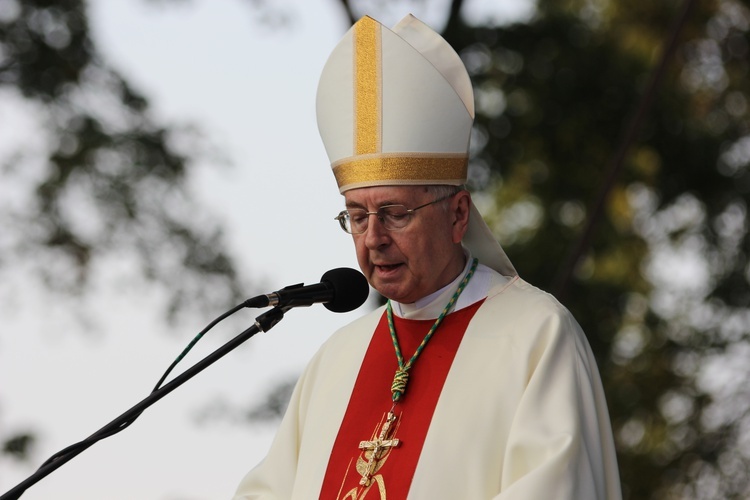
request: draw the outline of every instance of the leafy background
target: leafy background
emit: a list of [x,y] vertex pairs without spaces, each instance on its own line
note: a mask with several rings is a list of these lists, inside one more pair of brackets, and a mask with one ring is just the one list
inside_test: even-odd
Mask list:
[[[295,131],[298,122],[311,123],[312,97],[321,62],[349,24],[366,12],[390,25],[409,10],[433,24],[459,52],[473,76],[478,113],[473,138],[470,183],[477,202],[524,279],[556,294],[581,322],[598,359],[608,397],[626,498],[745,498],[750,494],[748,364],[749,287],[747,202],[750,189],[748,121],[748,4],[742,0],[666,1],[567,0],[524,2],[511,24],[468,1],[358,2],[341,0],[307,16],[297,3],[240,2],[249,28],[262,40],[232,53],[232,37],[223,40],[237,67],[246,68],[257,85],[270,82],[281,89],[269,127],[241,131],[249,142],[278,141],[277,160],[304,136],[315,136],[314,125]],[[174,326],[230,304],[274,274],[255,252],[294,229],[293,241],[314,245],[269,262],[276,267],[289,262],[299,274],[326,254],[333,266],[352,261],[345,243],[308,219],[306,208],[325,202],[315,187],[332,192],[331,179],[303,176],[326,162],[319,149],[304,149],[308,159],[264,165],[247,160],[251,188],[277,193],[278,203],[294,207],[262,233],[256,224],[275,213],[246,199],[244,223],[226,213],[227,197],[218,202],[198,193],[222,179],[237,181],[232,167],[213,167],[234,159],[211,124],[171,123],[158,112],[159,96],[148,96],[99,49],[90,24],[91,6],[78,1],[54,2],[2,0],[0,12],[0,99],[37,118],[33,138],[13,138],[11,125],[2,139],[0,273],[22,270],[23,281],[3,279],[3,293],[12,298],[30,286],[44,297],[61,297],[73,311],[90,309],[91,293],[109,282],[112,265],[132,280],[134,295],[148,295]],[[280,413],[289,381],[271,379],[246,401],[219,400],[205,410],[209,427],[230,421],[256,428]],[[316,60],[279,56],[259,66],[254,54],[269,54],[303,26],[311,26],[327,36]],[[39,432],[16,425],[0,429],[8,468],[38,456]],[[215,67],[209,53],[193,55],[197,71],[212,72],[214,86],[195,96],[196,101],[234,81]],[[197,2],[151,2],[165,28],[174,12],[200,8]],[[298,328],[320,330],[308,347],[292,350],[302,359],[331,328],[327,318],[316,329],[309,320]],[[282,77],[284,65],[311,65],[306,78]],[[288,197],[278,186],[299,183],[304,188]],[[289,106],[294,96],[307,94],[308,104]],[[269,95],[248,87],[246,99]],[[235,105],[253,111],[241,98]]]

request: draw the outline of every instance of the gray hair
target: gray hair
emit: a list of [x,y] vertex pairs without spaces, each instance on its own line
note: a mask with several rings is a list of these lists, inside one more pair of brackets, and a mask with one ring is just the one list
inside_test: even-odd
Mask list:
[[466,188],[462,185],[454,186],[456,185],[426,185],[427,192],[438,198],[450,196],[455,194]]
[[[465,189],[465,185],[426,185],[426,191],[432,195],[434,199],[446,198],[451,196]],[[440,203],[439,205],[442,209],[447,211],[448,205],[444,203]]]

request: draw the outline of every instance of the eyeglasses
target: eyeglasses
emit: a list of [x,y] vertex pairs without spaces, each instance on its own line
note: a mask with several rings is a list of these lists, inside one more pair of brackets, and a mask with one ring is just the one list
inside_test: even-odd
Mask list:
[[403,205],[398,204],[381,206],[376,212],[369,212],[364,209],[350,209],[341,211],[334,219],[338,221],[342,229],[349,234],[361,234],[367,231],[370,216],[375,214],[386,230],[394,231],[402,229],[408,225],[411,220],[413,214],[418,210],[445,200],[451,198],[455,193],[419,206],[413,209],[408,209]]

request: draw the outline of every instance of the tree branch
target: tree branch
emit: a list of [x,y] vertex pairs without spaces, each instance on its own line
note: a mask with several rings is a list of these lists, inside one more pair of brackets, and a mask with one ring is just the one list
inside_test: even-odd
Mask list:
[[445,27],[443,31],[444,33],[452,30],[457,27],[460,22],[460,12],[464,4],[464,0],[452,0],[450,7],[449,14]]
[[351,26],[352,25],[357,21],[357,20],[353,11],[351,7],[350,2],[349,0],[341,0],[341,2],[340,2],[344,9],[346,15]]

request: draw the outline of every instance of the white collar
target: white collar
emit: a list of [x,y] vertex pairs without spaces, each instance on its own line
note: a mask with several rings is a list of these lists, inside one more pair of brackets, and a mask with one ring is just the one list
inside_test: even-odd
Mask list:
[[[462,272],[449,284],[427,296],[412,303],[406,304],[391,301],[393,311],[396,316],[407,319],[437,319],[470,268],[472,260],[471,254],[467,254],[466,264]],[[492,277],[498,273],[480,263],[472,278],[454,306],[452,312],[465,308],[486,297],[491,285]]]

